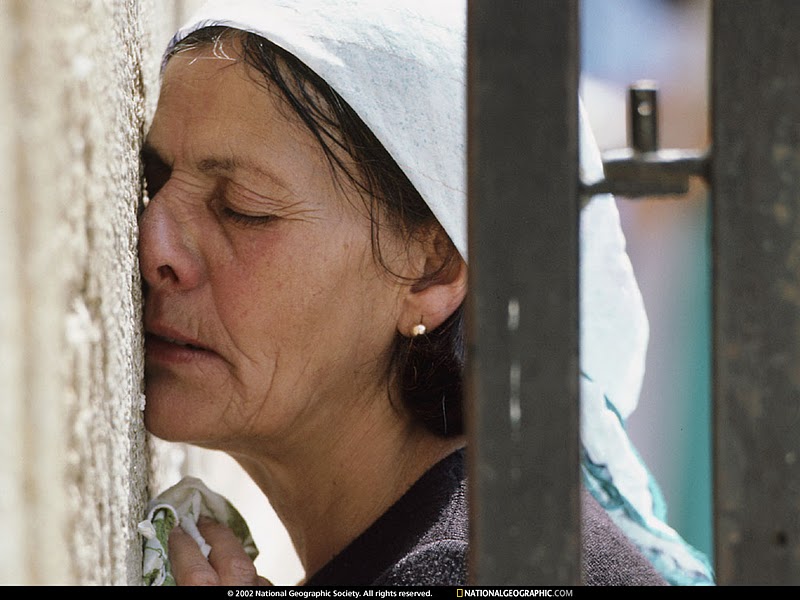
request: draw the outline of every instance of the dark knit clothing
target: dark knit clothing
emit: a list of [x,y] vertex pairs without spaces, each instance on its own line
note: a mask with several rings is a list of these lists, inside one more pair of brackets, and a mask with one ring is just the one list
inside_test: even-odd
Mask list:
[[664,586],[668,584],[638,549],[635,545],[611,519],[609,515],[585,488],[582,492],[582,532],[583,576],[585,585],[610,586]]
[[[306,586],[328,586],[463,585],[467,583],[468,533],[467,483],[464,450],[452,454],[434,466],[409,489],[384,515],[306,582]],[[588,585],[668,585],[587,491],[583,491],[582,502],[584,582]]]
[[311,586],[364,585],[455,585],[465,583],[468,540],[468,520],[466,490],[466,477],[463,451],[458,451],[436,464],[424,475],[385,513],[368,529],[305,583]]

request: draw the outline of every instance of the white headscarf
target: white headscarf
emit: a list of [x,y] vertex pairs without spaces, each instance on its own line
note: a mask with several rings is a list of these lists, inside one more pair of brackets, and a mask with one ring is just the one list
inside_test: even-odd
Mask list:
[[[300,59],[338,92],[362,118],[415,186],[466,261],[467,255],[466,130],[466,0],[210,0],[175,35],[167,51],[192,32],[207,26],[225,26],[262,36]],[[625,247],[625,242],[614,198],[608,195],[591,198],[582,207],[580,240],[581,396],[581,433],[584,481],[593,494],[671,583],[711,583],[709,563],[664,523],[659,491],[625,433],[624,421],[637,405],[644,372],[648,325],[641,297]],[[582,110],[580,116],[581,177],[588,183],[602,178],[602,160]]]

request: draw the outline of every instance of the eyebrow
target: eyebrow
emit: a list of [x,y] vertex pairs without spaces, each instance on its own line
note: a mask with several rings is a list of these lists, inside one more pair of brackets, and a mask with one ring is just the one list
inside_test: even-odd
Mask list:
[[203,173],[214,172],[230,173],[238,169],[240,166],[239,162],[232,159],[226,159],[211,157],[200,160],[197,164],[198,169]]
[[[276,185],[288,191],[292,190],[284,180],[273,172],[265,169],[253,161],[249,160],[244,161],[237,159],[209,156],[199,160],[196,164],[197,169],[204,174],[213,174],[229,175],[238,170],[250,171],[258,174],[268,179]],[[163,157],[156,147],[145,140],[141,153],[144,160],[154,160],[171,168],[172,167]]]

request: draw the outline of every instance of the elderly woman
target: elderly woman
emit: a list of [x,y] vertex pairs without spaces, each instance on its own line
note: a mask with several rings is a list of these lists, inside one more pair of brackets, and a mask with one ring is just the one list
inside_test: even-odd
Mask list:
[[[465,584],[467,575],[468,530],[461,384],[463,367],[462,308],[466,291],[464,196],[461,165],[450,174],[445,167],[463,162],[462,127],[464,100],[448,92],[463,85],[464,1],[352,2],[274,0],[257,2],[213,2],[176,36],[166,54],[160,99],[143,151],[149,201],[141,217],[140,259],[145,291],[147,429],[158,437],[224,451],[237,460],[264,493],[286,527],[305,570],[307,585]],[[217,522],[200,521],[200,531],[212,548],[208,558],[180,526],[170,536],[170,559],[177,584],[265,584],[232,531]],[[663,578],[588,493],[584,498],[584,560],[587,584],[664,584]],[[457,65],[449,75],[425,71],[436,61]],[[384,88],[385,77],[400,78],[392,91]]]

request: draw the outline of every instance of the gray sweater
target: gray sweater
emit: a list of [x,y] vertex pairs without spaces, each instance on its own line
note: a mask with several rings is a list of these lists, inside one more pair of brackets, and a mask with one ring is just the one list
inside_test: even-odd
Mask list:
[[[419,480],[376,522],[306,582],[306,586],[405,586],[414,585],[437,586],[457,586],[467,584],[468,527],[467,486],[464,452],[459,450],[434,466]],[[583,580],[586,585],[615,586],[654,586],[667,584],[646,559],[611,520],[605,511],[585,490],[582,495],[583,561]]]

